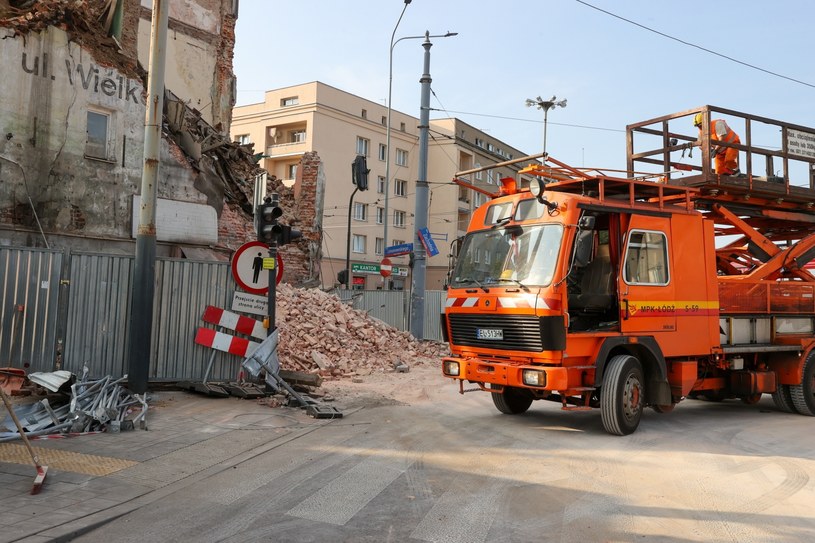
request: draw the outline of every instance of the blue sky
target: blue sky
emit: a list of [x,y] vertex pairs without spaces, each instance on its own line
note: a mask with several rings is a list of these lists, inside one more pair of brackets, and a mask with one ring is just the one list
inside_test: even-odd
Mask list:
[[[527,153],[540,153],[543,136],[542,111],[524,106],[525,98],[568,98],[568,107],[549,112],[547,149],[552,156],[575,166],[625,168],[625,125],[708,104],[807,126],[815,126],[815,64],[811,57],[815,3],[805,0],[684,2],[585,0],[590,4],[663,33],[753,65],[807,83],[803,84],[774,76],[671,40],[572,0],[506,0],[500,3],[477,0],[412,0],[400,24],[395,37],[458,32],[458,36],[432,40],[431,59],[432,89],[431,107],[448,111],[432,111],[431,118],[454,116]],[[386,102],[388,85],[388,53],[391,35],[404,5],[403,0],[241,0],[234,61],[239,105],[262,101],[264,90],[317,80],[374,101]],[[423,54],[420,40],[402,40],[394,49],[392,107],[418,117]]]

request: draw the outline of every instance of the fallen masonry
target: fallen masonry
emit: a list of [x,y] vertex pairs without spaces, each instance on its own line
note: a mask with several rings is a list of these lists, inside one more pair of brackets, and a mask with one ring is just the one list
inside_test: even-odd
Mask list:
[[296,288],[286,284],[279,284],[277,290],[277,309],[276,322],[280,337],[277,353],[282,369],[315,373],[327,379],[351,378],[376,372],[404,372],[411,366],[437,364],[441,357],[448,354],[447,344],[416,339],[408,332],[399,330],[361,311],[352,308],[335,296],[317,289]]

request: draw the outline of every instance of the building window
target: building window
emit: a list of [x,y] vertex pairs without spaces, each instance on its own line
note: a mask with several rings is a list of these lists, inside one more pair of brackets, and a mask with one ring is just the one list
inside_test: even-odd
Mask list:
[[366,109],[362,109],[361,112],[361,116],[363,119],[367,119],[367,111]]
[[250,135],[248,134],[242,134],[244,135],[239,135],[235,136],[233,141],[238,144],[243,145],[250,144],[251,142]]
[[384,224],[385,220],[385,211],[383,207],[377,207],[376,210],[376,223],[379,224]]
[[457,220],[457,227],[459,231],[466,231],[468,227],[470,220],[469,211],[458,211]]
[[362,235],[354,234],[353,236],[352,251],[355,253],[366,253],[366,236]]
[[108,146],[109,139],[108,135],[110,120],[110,115],[94,111],[87,111],[87,138],[85,152],[85,156],[96,158],[109,159]]
[[393,245],[401,245],[405,244],[405,240],[395,239],[393,241]]
[[487,173],[487,183],[491,184],[495,184],[495,172],[492,170],[488,170]]
[[376,255],[380,255],[384,254],[384,238],[377,237],[375,240],[375,253]]
[[302,143],[306,141],[306,130],[297,130],[290,132],[289,143]]
[[408,151],[397,148],[396,153],[396,165],[406,167],[408,163]]
[[387,147],[385,144],[379,144],[379,160],[382,161],[386,161]]
[[356,147],[356,151],[357,155],[369,156],[369,148],[370,142],[367,138],[357,137]]
[[280,102],[281,107],[288,107],[292,106],[299,105],[299,98],[296,96],[292,96],[294,97],[290,97],[282,98]]
[[394,215],[393,226],[396,227],[404,228],[405,224],[406,212],[402,211],[394,211]]
[[[477,171],[475,174],[475,179],[478,180],[482,180],[483,178],[483,171]],[[482,167],[480,163],[476,163],[474,167],[476,168],[474,169],[479,169]]]
[[287,179],[296,179],[298,164],[294,163],[296,164],[289,164],[287,167]]
[[405,132],[406,130],[406,124],[403,122],[401,122],[400,125],[400,131]]
[[396,179],[394,185],[394,194],[398,196],[407,197],[407,180],[402,180]]
[[356,202],[358,203],[354,203],[353,218],[358,221],[367,221],[368,204],[360,203]]
[[385,177],[382,176],[378,176],[377,181],[377,193],[384,194],[385,190]]
[[388,125],[387,124],[387,118],[386,116],[382,116],[381,119],[381,124],[384,126]]
[[469,203],[470,199],[469,198],[469,189],[465,187],[461,186],[459,186],[458,191],[458,201],[460,202]]

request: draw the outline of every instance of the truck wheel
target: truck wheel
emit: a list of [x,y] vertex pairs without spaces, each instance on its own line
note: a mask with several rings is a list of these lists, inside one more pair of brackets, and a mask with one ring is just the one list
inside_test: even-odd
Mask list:
[[512,387],[504,387],[504,394],[496,393],[491,393],[492,399],[496,407],[501,413],[508,414],[520,414],[526,412],[529,408],[533,400],[531,394],[524,390]]
[[612,435],[627,435],[633,433],[637,428],[642,415],[644,402],[643,371],[640,363],[635,357],[628,355],[619,355],[612,358],[608,364],[601,392],[601,418],[605,430]]
[[779,410],[788,413],[795,413],[796,411],[793,402],[789,385],[778,384],[776,392],[772,393],[772,398],[775,405]]
[[804,365],[802,381],[800,385],[792,385],[789,387],[793,404],[796,411],[800,414],[808,416],[815,416],[815,353],[811,353],[807,358]]

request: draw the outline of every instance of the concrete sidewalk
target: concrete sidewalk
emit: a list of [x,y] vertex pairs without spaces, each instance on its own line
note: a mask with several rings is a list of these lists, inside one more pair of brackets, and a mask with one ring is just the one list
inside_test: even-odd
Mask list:
[[39,439],[32,441],[41,463],[49,467],[46,480],[39,495],[30,495],[36,471],[22,442],[0,443],[0,542],[23,541],[27,542],[64,541],[195,482],[328,424],[332,420],[316,420],[307,416],[304,410],[292,408],[271,408],[257,401],[232,398],[211,398],[184,392],[161,392],[152,394],[146,429],[117,433],[101,433],[62,438]]

